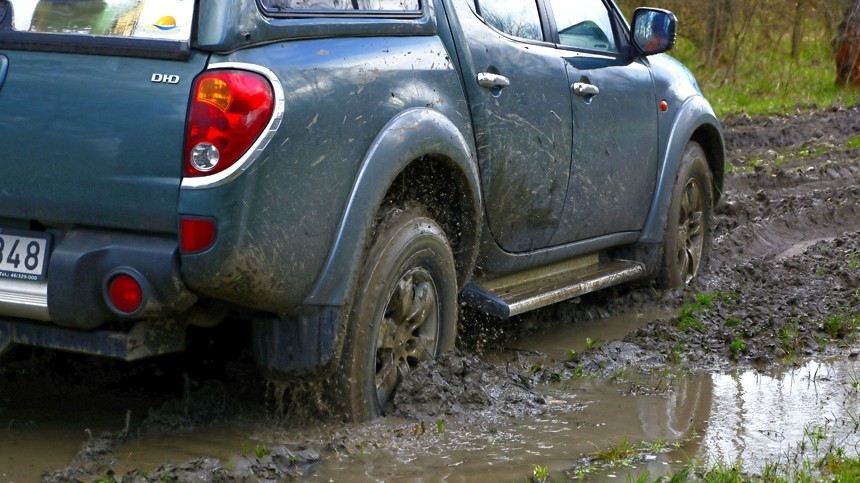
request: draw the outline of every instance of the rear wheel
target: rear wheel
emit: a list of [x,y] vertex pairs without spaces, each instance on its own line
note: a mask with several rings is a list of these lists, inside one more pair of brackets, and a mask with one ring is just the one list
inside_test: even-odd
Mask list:
[[713,185],[712,176],[704,152],[698,143],[691,142],[686,146],[673,191],[665,235],[662,265],[657,280],[659,285],[666,288],[673,288],[683,286],[689,283],[699,274],[709,254],[711,243],[713,200]]
[[334,407],[342,418],[355,421],[370,419],[380,415],[386,404],[391,401],[401,380],[421,362],[431,359],[453,347],[457,320],[457,279],[452,251],[443,230],[421,207],[412,206],[390,210],[382,222],[366,255],[361,275],[355,292],[340,366],[327,391]]

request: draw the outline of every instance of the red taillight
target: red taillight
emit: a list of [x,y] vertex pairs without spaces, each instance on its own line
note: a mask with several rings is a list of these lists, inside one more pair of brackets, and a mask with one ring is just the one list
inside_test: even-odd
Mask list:
[[273,90],[268,80],[260,74],[236,70],[214,70],[200,75],[195,81],[192,92],[192,97],[186,133],[185,162],[184,175],[190,177],[210,175],[226,170],[240,159],[260,136],[273,116],[275,102]]
[[135,312],[141,305],[143,298],[143,291],[141,285],[135,278],[128,274],[123,273],[117,275],[110,281],[108,290],[111,303],[117,311],[127,314]]
[[201,217],[182,217],[180,220],[180,233],[181,251],[184,253],[193,253],[203,251],[211,247],[214,243],[216,235],[216,223],[214,219]]

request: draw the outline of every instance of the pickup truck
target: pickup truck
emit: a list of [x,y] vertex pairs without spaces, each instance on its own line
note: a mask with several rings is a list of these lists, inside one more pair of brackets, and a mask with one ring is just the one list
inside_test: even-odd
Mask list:
[[338,416],[357,421],[380,415],[402,379],[413,367],[454,347],[460,306],[505,318],[609,286],[639,280],[665,287],[683,286],[698,274],[709,251],[713,208],[721,189],[725,153],[721,126],[690,72],[665,52],[674,45],[677,20],[668,10],[638,8],[630,25],[612,0],[164,0],[0,0],[0,352],[18,343],[131,360],[183,350],[189,325],[253,324],[253,353],[265,377],[277,382],[321,380]]

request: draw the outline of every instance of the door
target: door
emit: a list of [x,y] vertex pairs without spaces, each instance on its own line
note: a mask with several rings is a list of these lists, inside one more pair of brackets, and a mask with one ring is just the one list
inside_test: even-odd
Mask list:
[[451,18],[459,47],[459,55],[475,131],[487,218],[493,238],[507,252],[526,252],[548,246],[561,218],[568,186],[571,154],[571,101],[565,59],[552,43],[544,41],[544,30],[537,2],[525,0],[458,0],[453,2],[457,14]]
[[637,231],[642,228],[650,208],[657,177],[658,153],[658,104],[649,67],[642,60],[630,56],[625,46],[626,28],[603,0],[548,0],[550,23],[565,61],[572,91],[573,141],[569,193],[559,227],[550,244],[557,245],[615,233]]

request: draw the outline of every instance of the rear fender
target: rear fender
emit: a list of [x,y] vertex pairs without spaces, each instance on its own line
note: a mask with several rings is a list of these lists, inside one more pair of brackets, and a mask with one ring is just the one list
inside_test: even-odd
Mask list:
[[[475,163],[474,149],[454,123],[437,111],[427,108],[417,108],[404,111],[390,121],[373,142],[363,161],[357,178],[354,184],[336,235],[335,241],[315,287],[303,303],[310,305],[342,306],[347,303],[362,261],[363,253],[376,217],[377,211],[395,178],[412,162],[430,154],[450,161],[466,178],[475,217],[472,227],[463,227],[476,231],[464,239],[479,240],[481,204],[478,169]],[[477,243],[472,243],[465,258],[469,260],[460,281],[472,270],[477,253]]]

